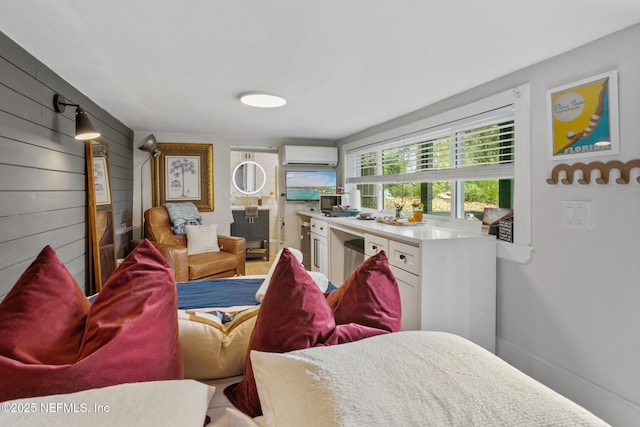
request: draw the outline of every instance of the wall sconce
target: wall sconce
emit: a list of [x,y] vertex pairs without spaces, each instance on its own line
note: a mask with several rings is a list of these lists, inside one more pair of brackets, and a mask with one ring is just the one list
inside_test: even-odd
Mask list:
[[53,100],[54,109],[56,112],[61,113],[65,111],[66,106],[72,106],[76,107],[76,132],[75,139],[82,140],[88,140],[97,138],[101,135],[95,128],[91,122],[87,114],[78,104],[68,103],[66,99],[60,94],[55,94]]
[[161,154],[161,150],[157,146],[157,141],[154,135],[151,134],[144,138],[142,143],[137,149],[150,153],[149,157],[141,164],[140,171],[140,216],[141,220],[140,224],[141,228],[141,238],[144,238],[144,202],[144,194],[143,190],[144,188],[144,184],[143,173],[144,165],[152,159],[157,157]]

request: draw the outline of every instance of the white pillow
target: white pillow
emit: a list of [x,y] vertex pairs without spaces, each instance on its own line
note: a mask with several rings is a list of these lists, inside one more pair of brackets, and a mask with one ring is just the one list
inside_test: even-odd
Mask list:
[[[257,302],[262,303],[262,299],[263,299],[271,279],[282,253],[284,248],[277,253],[275,258],[262,284],[258,290],[256,294],[256,298]],[[303,256],[301,251],[291,247],[287,247],[300,263],[302,263]]]
[[[178,426],[186,426],[203,427],[209,403],[216,388],[193,380],[171,380],[123,384],[73,393],[21,399],[3,402],[3,410],[0,416],[0,426],[37,425],[52,427],[117,426],[133,425],[137,427]],[[4,409],[16,408],[16,412]]]
[[329,281],[327,276],[320,272],[312,271],[307,271],[314,281],[319,288],[321,292],[326,292],[326,291],[328,287]]
[[[276,266],[281,256],[282,250],[280,250],[277,254],[273,263],[271,266],[269,271],[262,284],[256,293],[256,301],[261,304]],[[326,292],[329,281],[326,275],[320,272],[307,271],[322,292]],[[295,248],[287,247],[300,263],[303,258],[302,252]]]
[[220,250],[218,245],[217,224],[208,224],[206,225],[186,225],[187,249],[189,255],[211,252],[219,252]]
[[521,372],[481,347],[461,337],[448,333],[428,331],[404,331],[376,336],[340,345],[316,347],[282,354],[252,351],[250,355],[260,401],[267,425],[282,427],[309,425],[335,426],[424,425],[607,425],[589,412]]

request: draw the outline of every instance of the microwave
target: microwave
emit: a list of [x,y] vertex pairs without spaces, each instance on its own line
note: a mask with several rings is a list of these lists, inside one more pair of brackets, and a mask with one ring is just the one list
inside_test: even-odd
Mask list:
[[348,217],[357,216],[360,212],[360,210],[356,210],[348,206],[349,202],[349,196],[346,194],[320,194],[320,208],[325,216],[336,217]]
[[333,211],[333,206],[339,206],[343,205],[343,194],[320,194],[320,210],[325,213],[329,213]]

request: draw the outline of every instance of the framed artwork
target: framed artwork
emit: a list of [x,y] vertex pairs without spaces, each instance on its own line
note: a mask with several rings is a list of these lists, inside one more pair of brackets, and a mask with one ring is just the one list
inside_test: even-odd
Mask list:
[[111,194],[109,184],[110,180],[109,180],[107,164],[105,157],[95,157],[93,160],[93,180],[95,195],[95,201],[96,205],[107,205],[111,204]]
[[550,158],[554,160],[562,160],[581,157],[599,157],[605,155],[619,154],[617,70],[615,70],[553,89],[547,92]]
[[206,144],[157,143],[157,147],[162,153],[153,160],[152,167],[153,183],[152,188],[153,206],[160,206],[167,202],[193,202],[200,211],[214,211],[213,192],[213,145]]

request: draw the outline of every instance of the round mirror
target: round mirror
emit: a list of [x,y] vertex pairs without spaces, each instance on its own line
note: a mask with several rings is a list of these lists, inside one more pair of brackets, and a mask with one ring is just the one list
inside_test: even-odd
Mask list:
[[261,165],[254,161],[244,161],[237,165],[234,170],[232,176],[234,187],[240,192],[247,195],[258,193],[264,187],[266,180],[266,175],[264,170]]

